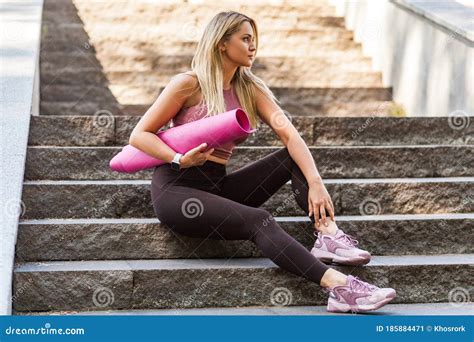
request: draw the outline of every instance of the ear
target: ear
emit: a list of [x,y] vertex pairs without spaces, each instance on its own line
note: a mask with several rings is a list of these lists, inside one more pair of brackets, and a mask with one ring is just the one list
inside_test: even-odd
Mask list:
[[219,42],[218,46],[221,52],[225,51],[227,46],[227,42],[223,41]]

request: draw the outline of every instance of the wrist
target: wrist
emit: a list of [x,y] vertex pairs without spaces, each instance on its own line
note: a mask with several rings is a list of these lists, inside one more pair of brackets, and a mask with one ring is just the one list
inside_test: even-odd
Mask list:
[[321,177],[315,177],[311,178],[308,182],[308,185],[316,185],[323,184],[323,181]]
[[181,163],[183,155],[184,154],[179,153],[175,153],[175,154],[171,163],[171,167],[172,169],[177,171],[181,169],[182,166]]

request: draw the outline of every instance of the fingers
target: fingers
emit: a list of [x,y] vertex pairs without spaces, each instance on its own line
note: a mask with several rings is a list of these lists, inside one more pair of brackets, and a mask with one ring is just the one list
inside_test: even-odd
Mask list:
[[206,152],[205,151],[206,157],[210,155],[214,150],[214,148],[210,148],[212,149],[208,149],[210,150]]
[[334,212],[335,210],[334,211],[334,206],[331,200],[328,210],[330,214],[331,220],[335,222]]
[[308,201],[308,212],[309,210],[308,216],[311,217],[313,213],[312,206],[310,201]]
[[314,218],[316,226],[317,227],[321,226],[320,225],[319,214],[318,206],[316,202],[313,202],[312,204],[313,208]]
[[200,152],[206,151],[205,150],[207,147],[207,143],[203,143],[197,147]]
[[326,227],[328,224],[326,218],[326,216],[325,203],[321,203],[319,206],[319,210],[321,215],[321,223],[325,225]]

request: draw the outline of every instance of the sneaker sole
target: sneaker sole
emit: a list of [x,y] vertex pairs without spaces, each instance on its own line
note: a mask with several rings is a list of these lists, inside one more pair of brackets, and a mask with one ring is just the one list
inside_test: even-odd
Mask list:
[[313,248],[310,253],[321,261],[325,263],[335,263],[343,265],[358,266],[368,264],[370,261],[370,257],[368,258],[360,257],[362,258],[350,258],[342,257],[330,252],[322,251]]
[[341,303],[334,303],[328,300],[327,311],[330,312],[341,313],[345,313],[350,311],[355,312],[367,312],[379,309],[380,308],[388,303],[396,297],[396,294],[392,297],[388,297],[383,300],[373,304],[367,305],[362,305],[352,306],[352,308],[349,304]]

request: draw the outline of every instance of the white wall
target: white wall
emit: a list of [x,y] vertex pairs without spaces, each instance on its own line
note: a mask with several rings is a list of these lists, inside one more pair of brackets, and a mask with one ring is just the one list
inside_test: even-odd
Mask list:
[[40,43],[42,0],[25,0],[21,1],[1,1],[0,6],[0,150],[0,296],[0,315],[6,315],[11,314],[12,282],[12,276],[19,217],[24,213],[25,207],[21,200],[30,120],[32,110],[37,112],[37,102],[33,102],[35,89],[35,72],[37,71]]
[[[474,116],[474,99],[473,92],[474,74],[472,17],[462,5],[446,1],[419,3],[407,1],[369,0],[350,1],[346,0],[329,0],[337,9],[337,14],[345,17],[346,27],[354,32],[355,40],[362,43],[364,54],[373,58],[374,69],[382,72],[384,85],[393,87],[394,101],[403,104],[407,111],[407,116],[446,116],[456,111],[462,115]],[[471,18],[469,23],[465,17]]]

